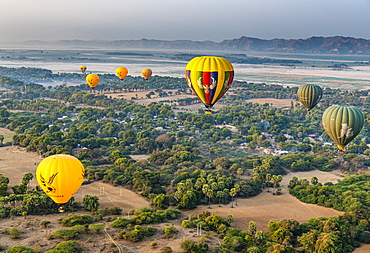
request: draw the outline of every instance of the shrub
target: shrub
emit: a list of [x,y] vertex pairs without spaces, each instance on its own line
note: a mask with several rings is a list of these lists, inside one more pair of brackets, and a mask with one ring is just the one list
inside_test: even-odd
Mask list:
[[10,253],[36,253],[36,251],[30,248],[22,246],[15,246],[11,248],[5,251],[5,252]]
[[167,246],[164,247],[160,249],[160,253],[173,253],[173,251],[171,247]]
[[64,242],[58,243],[54,249],[44,252],[46,253],[71,253],[80,252],[82,251],[77,248],[78,242],[76,241],[66,241]]
[[167,235],[165,236],[168,237],[173,234],[177,233],[179,231],[173,226],[166,226],[168,227],[164,228],[163,232]]
[[159,223],[163,222],[169,219],[174,219],[178,218],[181,214],[180,210],[175,209],[159,210],[155,212],[148,208],[142,208],[139,210],[131,210],[130,213],[133,214],[137,214],[132,219],[118,218],[112,223],[112,226],[116,228],[127,228],[128,224],[139,225],[144,224]]
[[120,218],[118,218],[114,221],[113,221],[111,225],[112,225],[112,227],[116,228],[120,228],[122,229],[127,227],[127,225],[131,224],[131,221],[129,219],[118,217]]
[[19,237],[21,233],[22,232],[18,231],[20,230],[14,227],[10,227],[9,230],[9,235],[10,235],[12,239],[16,239],[19,238]]
[[131,231],[126,233],[122,233],[121,236],[124,239],[133,242],[137,242],[141,240],[146,237],[148,237],[154,235],[157,229],[153,227],[142,227],[138,225],[136,225],[134,229],[134,230]]
[[48,226],[52,223],[49,221],[43,220],[45,221],[41,221],[40,223],[40,227],[41,226],[44,228],[48,228]]
[[66,240],[67,239],[69,240],[74,238],[77,237],[78,232],[68,229],[61,229],[57,230],[52,234],[56,237],[61,238]]
[[98,234],[100,234],[103,229],[104,229],[105,225],[106,224],[101,223],[97,223],[95,224],[90,224],[89,227],[90,230]]
[[80,225],[89,224],[93,222],[94,222],[94,218],[90,215],[77,215],[69,214],[67,218],[63,219],[62,218],[62,223],[64,226],[71,227],[76,225]]
[[87,232],[88,230],[88,225],[76,225],[72,227],[71,230],[75,232],[81,234],[79,233]]
[[192,226],[192,222],[188,220],[184,220],[183,222],[182,220],[182,227],[185,228],[191,228]]

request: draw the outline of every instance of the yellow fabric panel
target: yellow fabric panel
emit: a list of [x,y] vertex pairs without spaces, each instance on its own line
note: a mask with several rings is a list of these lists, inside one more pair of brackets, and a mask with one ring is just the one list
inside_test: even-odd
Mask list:
[[194,90],[198,96],[202,103],[206,103],[205,97],[204,94],[204,90],[198,86],[197,82],[202,80],[199,80],[200,74],[199,72],[202,72],[204,64],[205,64],[206,58],[201,57],[197,57],[192,60],[191,67],[189,70],[191,70],[190,76],[191,80],[192,86]]
[[218,57],[214,59],[215,64],[214,69],[218,69],[218,77],[216,89],[215,93],[212,100],[212,104],[214,104],[216,102],[220,95],[223,89],[223,85],[225,78],[225,70],[223,62],[226,60]]

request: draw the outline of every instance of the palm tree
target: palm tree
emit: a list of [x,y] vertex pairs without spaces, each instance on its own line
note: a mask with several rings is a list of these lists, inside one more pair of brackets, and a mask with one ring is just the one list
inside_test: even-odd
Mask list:
[[206,192],[206,194],[208,198],[208,206],[209,204],[208,208],[211,208],[210,203],[212,201],[210,201],[213,196],[214,192],[212,189],[208,189]]
[[238,205],[237,201],[237,197],[238,191],[239,193],[241,189],[239,184],[235,184],[234,187],[236,189],[235,200],[236,205]]
[[274,189],[273,191],[273,195],[275,195],[275,189],[277,186],[278,181],[278,177],[275,175],[273,175],[271,180],[272,180],[273,185]]
[[237,192],[236,188],[232,188],[232,190],[231,188],[229,193],[232,198],[232,204],[231,208],[234,208],[233,203],[235,195],[236,197]]
[[217,190],[216,195],[219,200],[219,208],[221,205],[221,198],[224,196],[223,191],[218,191]]
[[270,174],[266,174],[265,178],[266,180],[267,192],[270,192],[269,187],[270,180],[272,179],[272,175]]
[[[203,193],[206,197],[207,198],[208,197],[207,193],[209,189],[209,185],[208,184],[204,184],[202,188],[202,191]],[[206,203],[207,203],[207,199],[206,198]]]

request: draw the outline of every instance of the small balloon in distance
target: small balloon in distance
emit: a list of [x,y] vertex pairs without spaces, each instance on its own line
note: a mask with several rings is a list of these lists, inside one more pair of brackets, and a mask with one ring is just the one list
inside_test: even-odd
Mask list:
[[142,77],[147,80],[152,76],[152,70],[148,68],[146,68],[142,70]]
[[84,74],[86,71],[87,67],[84,65],[82,65],[79,67],[82,73]]
[[125,67],[118,67],[116,70],[116,75],[122,80],[126,77],[128,73],[128,69]]
[[321,87],[317,85],[313,84],[307,84],[299,87],[298,92],[297,91],[298,98],[303,105],[307,109],[308,113],[316,106],[321,99],[323,95],[323,91]]
[[100,80],[99,76],[96,74],[90,74],[86,76],[86,81],[89,86],[93,89],[96,87]]

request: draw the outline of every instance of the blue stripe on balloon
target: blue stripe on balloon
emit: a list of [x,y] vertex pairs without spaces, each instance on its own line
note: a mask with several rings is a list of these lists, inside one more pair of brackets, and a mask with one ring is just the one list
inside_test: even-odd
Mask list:
[[214,80],[216,85],[215,86],[213,89],[210,89],[210,101],[213,101],[213,99],[215,95],[217,87],[218,79],[218,72],[211,72],[210,75],[211,79],[210,81],[210,85],[212,85],[212,80]]

